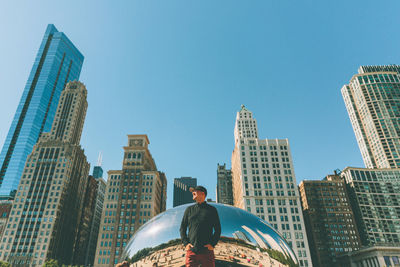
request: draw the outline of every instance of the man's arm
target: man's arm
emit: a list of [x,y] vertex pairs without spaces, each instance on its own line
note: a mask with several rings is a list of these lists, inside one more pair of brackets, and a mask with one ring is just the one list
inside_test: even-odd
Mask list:
[[213,226],[214,230],[214,232],[211,239],[211,244],[214,248],[218,242],[220,238],[221,232],[221,227],[218,213],[216,209],[215,208],[214,222]]
[[188,207],[185,211],[184,216],[183,216],[180,228],[180,234],[182,242],[186,248],[188,243],[189,245],[189,240],[186,233],[188,225]]

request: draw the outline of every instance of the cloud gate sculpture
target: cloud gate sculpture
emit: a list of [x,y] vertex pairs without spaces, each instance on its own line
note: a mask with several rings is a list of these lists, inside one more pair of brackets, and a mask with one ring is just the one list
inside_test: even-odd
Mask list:
[[[290,266],[298,266],[298,262],[295,255],[285,240],[272,227],[269,223],[246,211],[232,206],[222,204],[208,203],[217,208],[221,223],[221,237],[214,251],[216,266]],[[181,243],[179,230],[181,221],[185,210],[190,204],[186,204],[166,211],[153,218],[139,229],[128,243],[120,259],[129,261],[131,266],[185,266],[185,251]]]

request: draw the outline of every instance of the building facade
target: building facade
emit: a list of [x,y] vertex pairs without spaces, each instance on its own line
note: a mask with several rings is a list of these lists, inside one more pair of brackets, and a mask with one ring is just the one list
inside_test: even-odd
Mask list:
[[106,187],[106,183],[102,177],[103,171],[102,166],[95,166],[93,172],[93,176],[96,182],[96,192],[95,207],[93,213],[93,217],[91,222],[89,238],[88,246],[86,254],[85,262],[85,266],[93,266],[95,257],[97,243],[103,209]]
[[79,144],[87,108],[87,90],[81,82],[69,82],[62,92],[52,127],[49,133],[43,133],[27,159],[3,237],[0,243],[0,260],[7,261],[13,266],[42,266],[46,259],[57,259],[60,264],[70,264],[76,251],[76,242],[83,209],[84,195],[86,190],[89,167],[84,151]]
[[359,250],[347,253],[348,254],[339,255],[337,260],[339,264],[336,266],[345,267],[387,267],[391,266],[395,267],[400,266],[400,247],[391,247],[373,246],[371,247],[366,247]]
[[365,165],[368,168],[400,168],[400,74],[400,66],[396,65],[390,65],[388,66],[361,66],[358,71],[359,73],[353,76],[348,85],[343,86],[341,90],[344,100]]
[[127,243],[138,228],[153,217],[166,209],[166,190],[167,182],[165,174],[157,170],[155,162],[148,148],[149,142],[147,135],[128,135],[128,145],[124,147],[124,154],[122,170],[112,170],[108,172],[108,176],[106,192],[97,244],[94,266],[106,266],[113,267],[119,260],[119,258]]
[[299,188],[303,212],[312,259],[314,267],[334,267],[338,266],[337,257],[343,253],[358,250],[361,246],[360,238],[358,232],[354,215],[351,207],[344,180],[338,174],[333,175],[329,175],[321,181],[315,180],[304,180],[299,184]]
[[190,203],[194,203],[192,195],[193,194],[189,191],[190,187],[194,187],[197,186],[197,180],[196,178],[188,177],[183,177],[179,178],[175,178],[174,180],[173,201],[173,207],[175,207],[181,205]]
[[233,205],[233,201],[232,182],[232,176],[231,171],[230,169],[226,169],[226,165],[225,163],[222,165],[217,164],[217,188],[216,193],[217,191],[216,201],[217,203],[221,203],[231,205]]
[[244,209],[256,215],[270,223],[275,229],[279,231],[292,247],[299,260],[300,266],[312,266],[311,259],[298,190],[296,185],[296,181],[289,143],[287,139],[259,139],[256,120],[251,112],[243,106],[237,114],[234,134],[235,138],[235,146],[232,156],[232,178],[233,198],[234,206]]
[[68,38],[62,32],[58,32],[54,25],[50,24],[47,28],[21,98],[12,122],[3,147],[0,154],[0,195],[9,195],[11,191],[16,190],[24,168],[26,160],[42,133],[50,131],[56,112],[57,107],[61,93],[68,81],[79,79],[84,57]]
[[385,246],[400,247],[400,169],[371,169],[346,167],[342,172],[341,175],[345,180],[352,208],[354,212],[362,246],[366,247],[375,246]]

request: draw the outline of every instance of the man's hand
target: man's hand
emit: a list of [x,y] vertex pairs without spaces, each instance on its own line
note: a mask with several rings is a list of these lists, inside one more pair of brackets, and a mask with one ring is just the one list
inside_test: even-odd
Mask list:
[[186,245],[185,249],[186,251],[190,250],[193,246],[193,245],[189,243],[189,244]]
[[207,250],[214,250],[214,247],[212,245],[208,244],[203,247],[206,247],[209,249]]

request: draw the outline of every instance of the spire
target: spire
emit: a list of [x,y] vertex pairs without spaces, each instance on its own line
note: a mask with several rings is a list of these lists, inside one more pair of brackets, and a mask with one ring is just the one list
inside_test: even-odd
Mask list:
[[97,166],[101,166],[102,164],[102,153],[100,150],[97,163],[96,167]]

